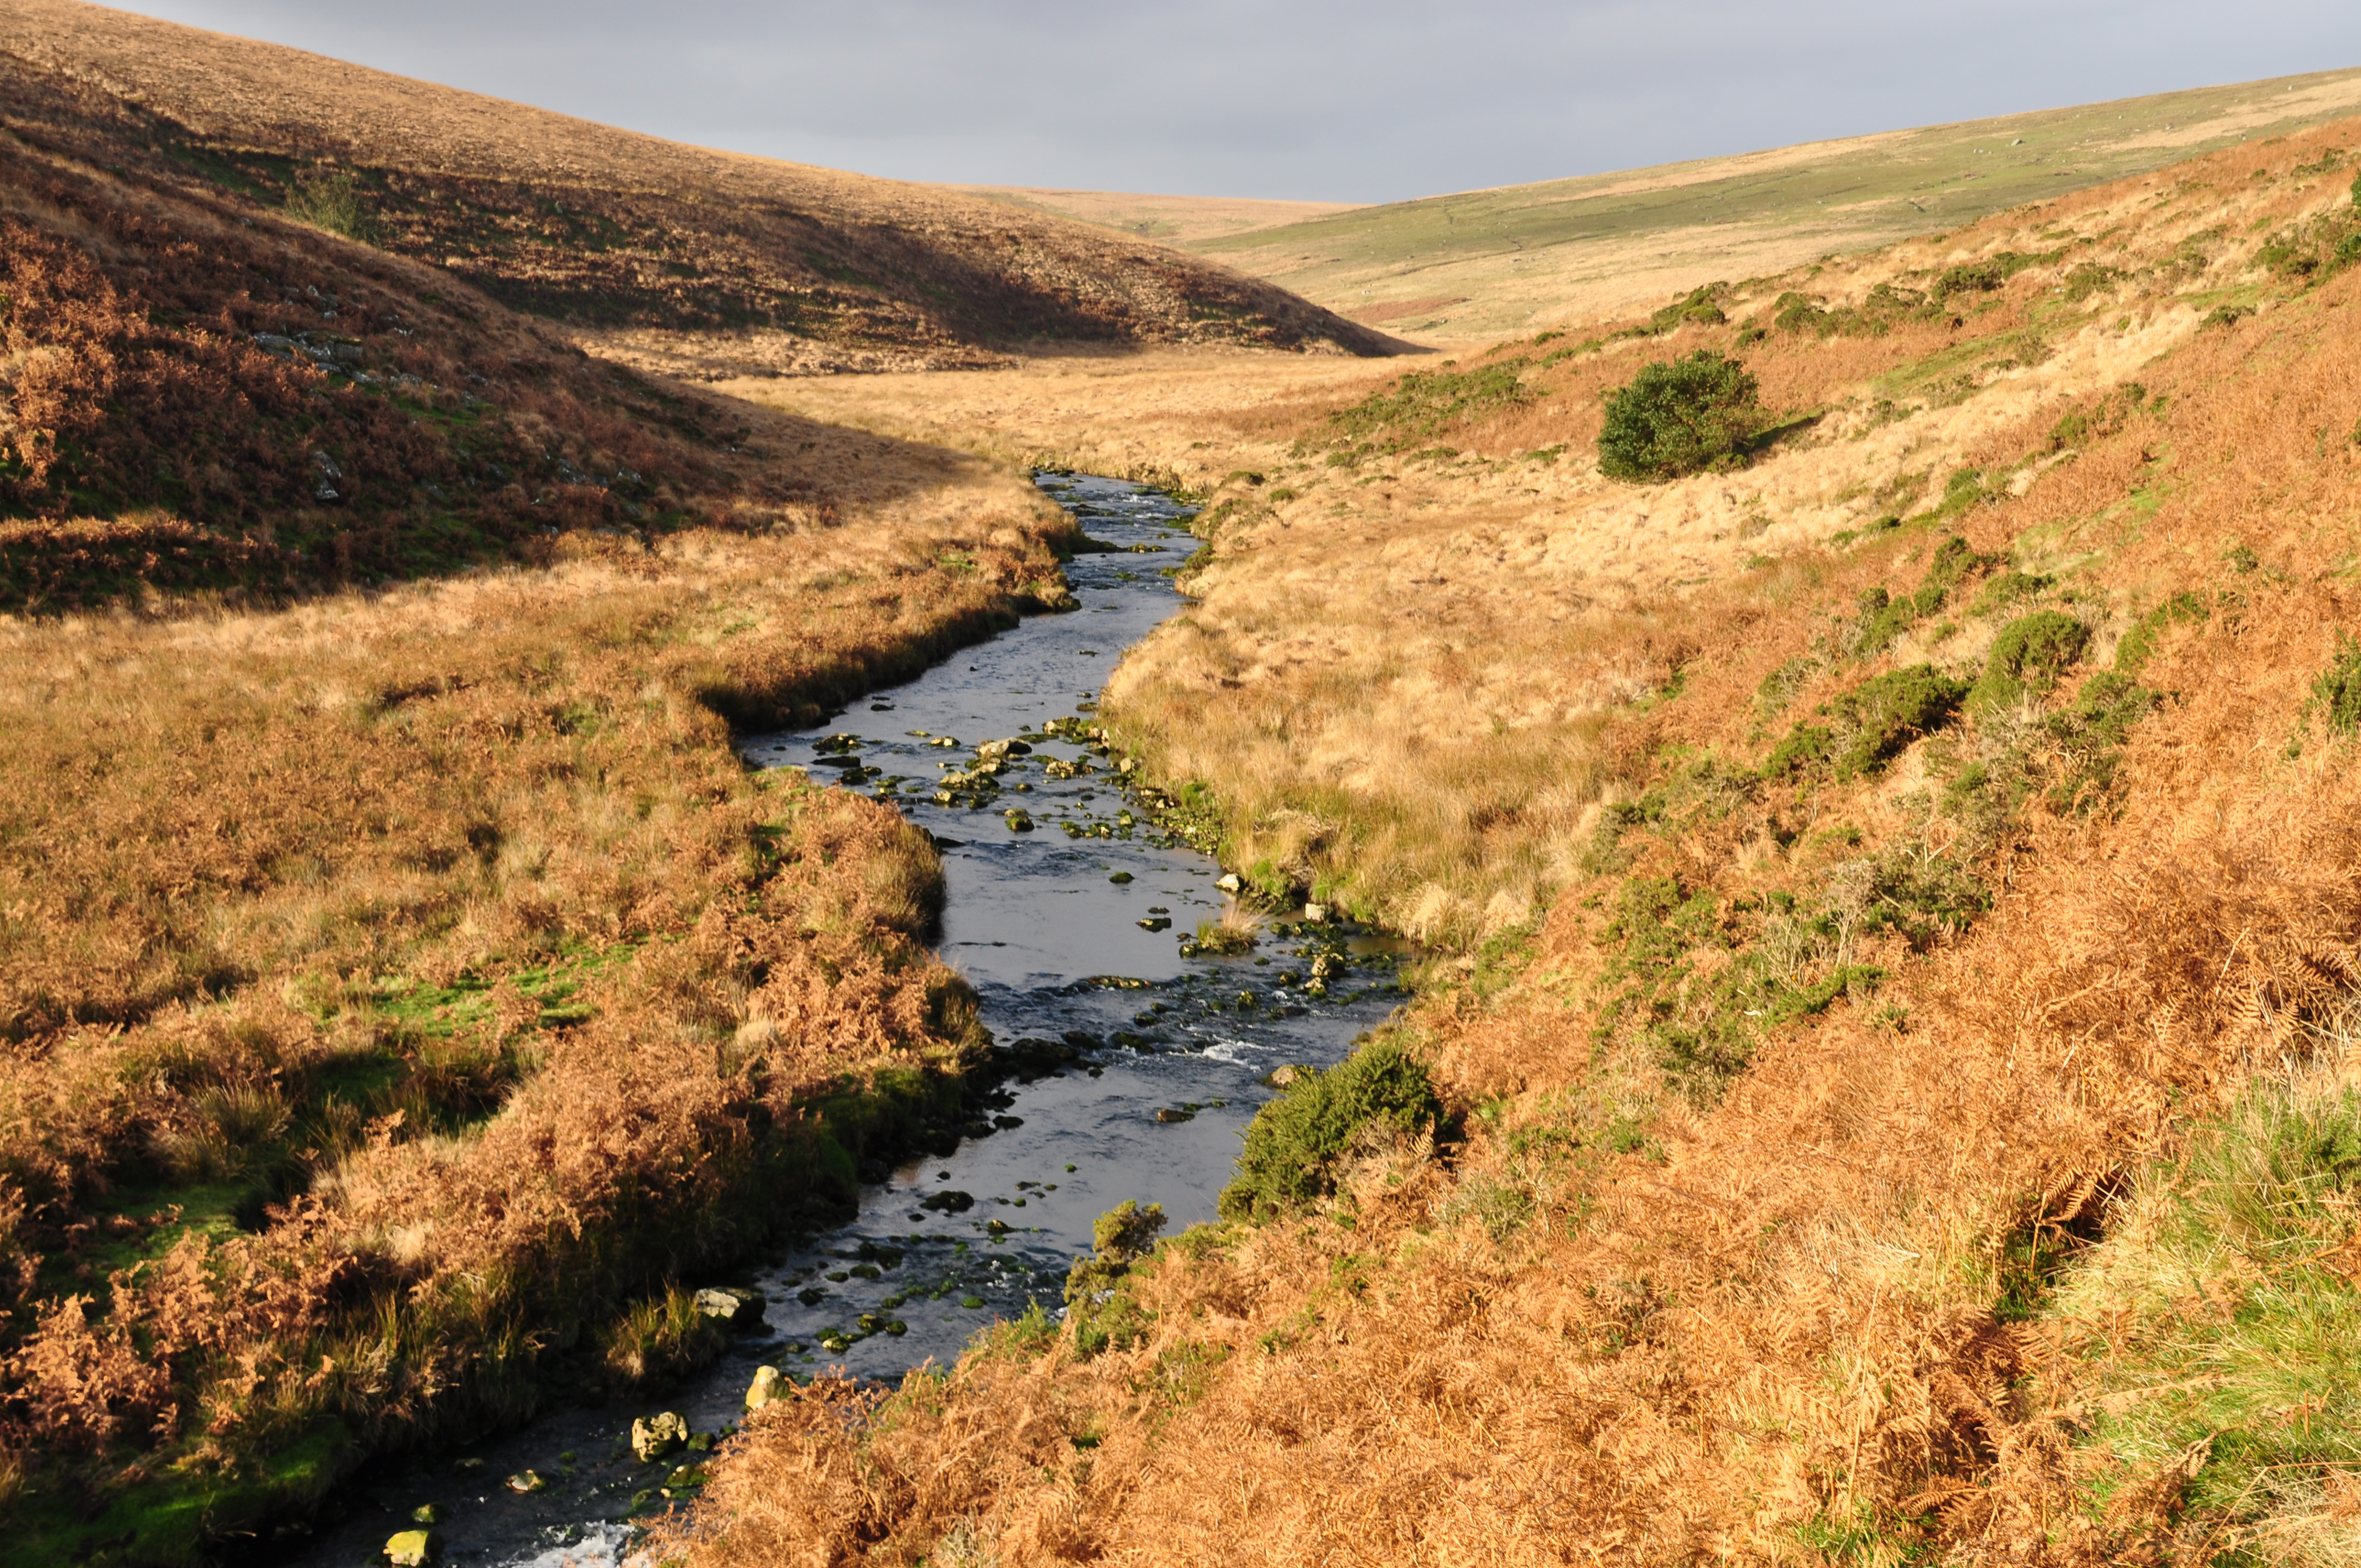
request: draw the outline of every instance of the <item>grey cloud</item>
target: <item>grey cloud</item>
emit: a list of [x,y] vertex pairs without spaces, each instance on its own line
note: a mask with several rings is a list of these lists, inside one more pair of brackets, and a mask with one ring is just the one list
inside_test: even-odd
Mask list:
[[278,42],[683,140],[901,178],[1103,189],[1371,201],[1576,174],[2125,95],[2361,64],[2361,10],[2319,0],[1991,0],[1971,8],[1836,0],[1784,6],[1709,0],[1686,4],[1402,3],[1256,5],[1223,0],[1126,6],[1054,0],[877,0],[853,5],[518,0],[144,0],[141,13]]

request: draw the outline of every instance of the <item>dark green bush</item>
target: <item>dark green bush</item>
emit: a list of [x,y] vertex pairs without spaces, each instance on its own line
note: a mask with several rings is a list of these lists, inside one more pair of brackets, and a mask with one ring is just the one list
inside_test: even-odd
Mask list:
[[2209,617],[2203,601],[2192,593],[2181,592],[2174,595],[2142,616],[2117,643],[2114,667],[2127,676],[2136,676],[2155,652],[2157,642],[2162,632],[2172,624],[2200,624]]
[[1686,324],[1721,325],[1729,319],[1717,302],[1718,298],[1728,291],[1728,284],[1715,283],[1702,286],[1651,314],[1645,331],[1648,335],[1661,335],[1674,331]]
[[1968,698],[1970,708],[1981,715],[1995,714],[2018,705],[2026,696],[2046,693],[2062,672],[2079,660],[2089,641],[2089,629],[2075,619],[2057,610],[2042,610],[2022,617],[2004,627],[1992,648],[1984,670]]
[[1736,466],[1742,459],[1744,446],[1767,422],[1759,401],[1759,382],[1741,363],[1711,350],[1701,349],[1684,358],[1649,365],[1609,398],[1598,448],[1600,471],[1609,477],[1630,481],[1661,481],[1706,469]]
[[2133,727],[2155,710],[2160,697],[2123,674],[2112,670],[2091,676],[2069,708],[2048,718],[2045,729],[2064,762],[2057,781],[2049,792],[2049,805],[2059,813],[2087,814],[2114,799],[2121,751]]
[[1969,689],[1969,683],[1946,676],[1930,664],[1918,664],[1874,677],[1837,698],[1831,707],[1848,739],[1834,754],[1834,773],[1841,781],[1880,770],[1918,737],[1933,732],[1947,723]]
[[1110,1349],[1126,1351],[1145,1336],[1152,1316],[1131,1294],[1126,1286],[1132,1266],[1148,1255],[1168,1219],[1159,1204],[1143,1207],[1128,1200],[1098,1219],[1093,1231],[1096,1255],[1078,1260],[1071,1269],[1063,1289],[1070,1321],[1074,1324],[1077,1351],[1087,1359]]
[[354,175],[346,172],[315,171],[304,177],[286,200],[285,210],[289,215],[307,225],[363,243],[373,243],[377,236],[377,223],[364,198],[363,186]]
[[1329,416],[1323,434],[1299,443],[1299,455],[1321,447],[1345,448],[1356,454],[1390,455],[1401,452],[1453,427],[1504,409],[1519,406],[1540,395],[1520,378],[1527,359],[1517,356],[1466,371],[1442,368],[1405,373],[1391,386]]
[[1224,1219],[1262,1221],[1334,1190],[1336,1166],[1366,1127],[1403,1136],[1439,1123],[1443,1110],[1424,1066],[1396,1042],[1383,1039],[1366,1046],[1326,1073],[1304,1073],[1257,1113],[1246,1131],[1236,1178],[1222,1193],[1218,1203]]
[[2330,667],[2315,679],[2306,713],[2318,716],[2333,733],[2349,737],[2361,731],[2361,643],[2341,630],[2336,634],[2337,652]]

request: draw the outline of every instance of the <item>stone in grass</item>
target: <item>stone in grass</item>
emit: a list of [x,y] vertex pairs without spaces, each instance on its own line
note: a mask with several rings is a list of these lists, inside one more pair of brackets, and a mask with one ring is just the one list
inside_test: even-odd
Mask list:
[[388,1540],[383,1550],[383,1556],[396,1568],[432,1568],[442,1562],[444,1544],[438,1533],[426,1528],[398,1532]]
[[522,1495],[535,1494],[546,1488],[547,1482],[533,1470],[526,1469],[511,1475],[507,1479],[505,1484],[511,1491]]
[[697,1291],[695,1301],[699,1313],[735,1330],[748,1330],[760,1325],[763,1316],[765,1299],[761,1291],[736,1288],[707,1288]]
[[631,1445],[634,1455],[642,1463],[652,1462],[684,1445],[689,1435],[688,1426],[684,1418],[675,1412],[664,1412],[653,1417],[634,1420],[631,1430]]
[[785,1396],[786,1384],[778,1368],[772,1365],[763,1365],[757,1368],[745,1396],[745,1407],[750,1411],[756,1410]]

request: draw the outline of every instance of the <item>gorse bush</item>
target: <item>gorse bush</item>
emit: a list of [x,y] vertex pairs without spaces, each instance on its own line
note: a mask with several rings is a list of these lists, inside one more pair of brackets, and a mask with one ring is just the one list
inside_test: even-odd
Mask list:
[[2057,610],[2041,610],[2012,621],[2002,630],[1988,656],[1986,666],[1968,698],[1970,707],[1980,715],[1996,714],[2019,704],[2029,695],[2041,696],[2052,686],[2060,674],[2078,661],[2089,641],[2089,629],[2075,619]]
[[2337,652],[2330,667],[2314,680],[2306,712],[2318,717],[2334,735],[2350,737],[2361,731],[2361,643],[2341,630],[2337,634]]
[[1425,1067],[1396,1042],[1371,1043],[1326,1073],[1306,1073],[1259,1112],[1247,1129],[1237,1178],[1220,1195],[1220,1212],[1224,1219],[1261,1221],[1334,1190],[1336,1168],[1366,1129],[1404,1136],[1439,1122],[1443,1111]]
[[1389,455],[1407,450],[1451,427],[1531,401],[1538,393],[1520,378],[1528,361],[1520,356],[1464,371],[1445,368],[1406,373],[1389,387],[1331,415],[1320,437],[1299,443],[1299,454],[1323,446],[1339,449],[1338,455],[1348,462],[1368,453]]
[[1609,477],[1630,481],[1663,480],[1706,469],[1734,466],[1741,461],[1744,446],[1767,422],[1759,400],[1759,381],[1739,361],[1702,348],[1685,358],[1645,366],[1628,385],[1609,395],[1598,445],[1600,471]]
[[365,201],[359,179],[347,172],[315,171],[301,180],[286,202],[286,214],[308,225],[360,243],[374,243],[379,232],[374,216]]
[[1159,1203],[1143,1208],[1129,1199],[1100,1218],[1093,1226],[1094,1255],[1078,1260],[1071,1268],[1063,1291],[1069,1317],[1074,1325],[1076,1348],[1085,1358],[1113,1349],[1126,1350],[1145,1335],[1150,1317],[1126,1288],[1132,1265],[1148,1256],[1168,1218]]

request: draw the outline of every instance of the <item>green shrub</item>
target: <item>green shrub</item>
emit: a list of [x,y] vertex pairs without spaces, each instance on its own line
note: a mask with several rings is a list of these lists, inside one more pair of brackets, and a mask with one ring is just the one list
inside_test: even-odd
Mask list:
[[1145,1337],[1153,1317],[1127,1289],[1130,1268],[1150,1253],[1168,1218],[1159,1204],[1143,1207],[1129,1200],[1100,1217],[1093,1226],[1094,1255],[1077,1260],[1070,1271],[1063,1289],[1069,1320],[1074,1324],[1076,1351],[1087,1359],[1110,1349],[1126,1351]]
[[2113,290],[2125,280],[2125,274],[2117,269],[2094,262],[2084,262],[2075,267],[2066,275],[2063,291],[2069,302],[2079,303],[2100,292]]
[[2015,620],[2004,628],[1990,652],[1984,671],[1967,697],[1970,707],[1980,715],[1993,715],[2015,706],[2028,696],[2047,693],[2061,673],[2079,660],[2089,641],[2089,629],[2071,617],[2057,610],[2042,610]]
[[2133,726],[2154,711],[2160,697],[2120,672],[2102,672],[2087,681],[2071,707],[2047,720],[2048,734],[2065,761],[2059,777],[2049,792],[2049,805],[2059,813],[2085,814],[2113,799],[2121,750]]
[[1970,688],[1967,682],[1948,677],[1929,664],[1918,664],[1874,677],[1837,698],[1831,708],[1847,738],[1833,756],[1834,774],[1840,782],[1878,771],[1918,737],[1933,732],[1947,723]]
[[1540,395],[1520,378],[1527,359],[1518,356],[1466,371],[1442,369],[1408,372],[1389,387],[1329,416],[1323,434],[1298,443],[1298,455],[1321,447],[1345,447],[1356,452],[1395,455],[1453,427],[1494,411],[1522,405]]
[[1630,481],[1664,480],[1706,469],[1736,466],[1742,459],[1744,446],[1767,422],[1759,401],[1759,382],[1741,362],[1702,348],[1683,359],[1650,364],[1609,398],[1598,448],[1600,471],[1609,477]]
[[1644,330],[1646,335],[1663,335],[1686,324],[1719,325],[1727,322],[1727,315],[1715,302],[1729,291],[1726,283],[1712,283],[1693,290],[1686,296],[1653,313]]
[[2209,615],[2203,601],[2192,593],[2183,592],[2174,595],[2142,616],[2118,642],[2114,659],[2114,668],[2127,676],[2136,676],[2153,656],[2159,635],[2171,624],[2201,624]]
[[1440,1122],[1443,1110],[1424,1066],[1395,1041],[1382,1040],[1367,1045],[1326,1073],[1303,1073],[1284,1092],[1262,1108],[1246,1130],[1237,1177],[1220,1195],[1223,1218],[1260,1222],[1334,1190],[1335,1168],[1365,1129],[1406,1135]]
[[284,209],[289,215],[310,225],[362,243],[374,243],[379,232],[375,219],[364,200],[362,183],[351,173],[315,170],[302,179],[288,198]]
[[2320,717],[2332,733],[2349,737],[2361,730],[2361,643],[2341,630],[2336,634],[2337,651],[2330,667],[2315,679],[2305,712]]

